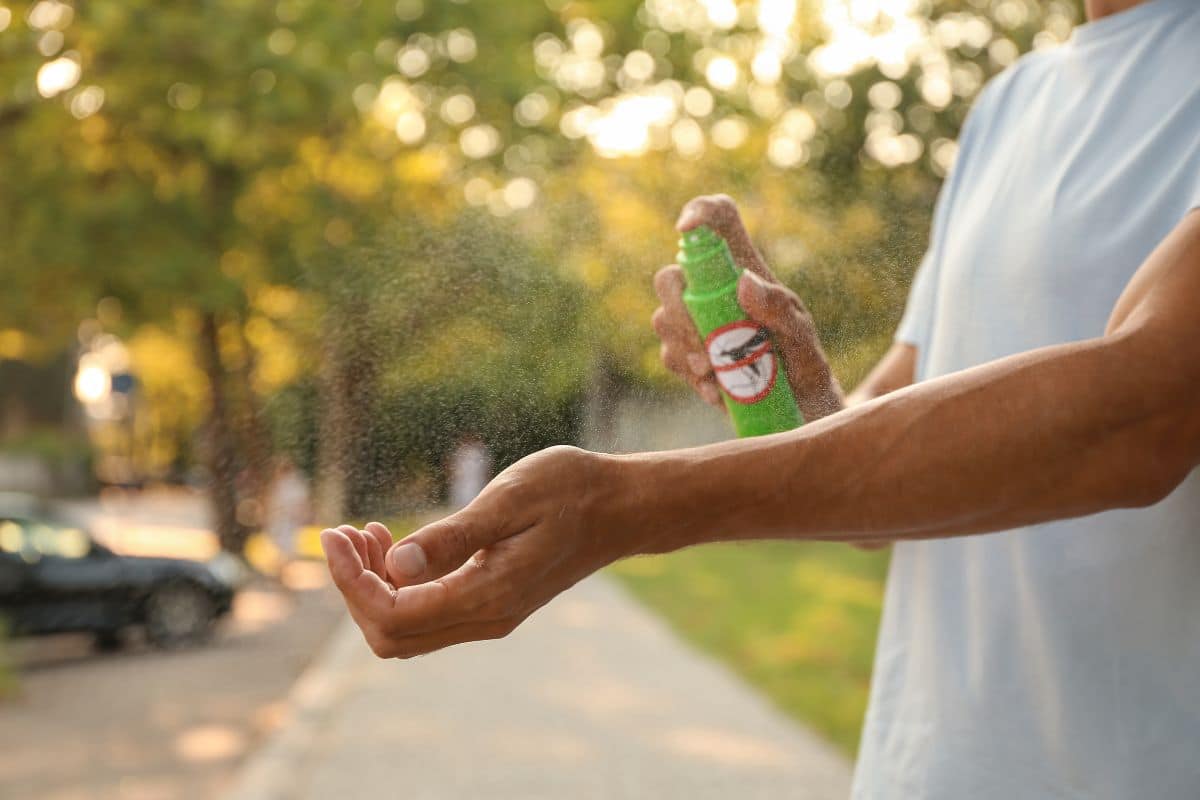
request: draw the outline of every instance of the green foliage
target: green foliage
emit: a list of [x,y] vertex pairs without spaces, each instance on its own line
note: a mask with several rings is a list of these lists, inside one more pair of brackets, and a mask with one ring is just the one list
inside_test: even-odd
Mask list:
[[[384,227],[369,243],[345,250],[332,248],[324,257],[336,263],[318,266],[311,274],[312,288],[323,300],[324,357],[327,363],[349,366],[349,379],[364,391],[361,425],[348,426],[362,440],[351,463],[349,511],[368,511],[406,481],[429,480],[436,491],[446,455],[460,437],[473,432],[488,442],[498,468],[551,444],[574,441],[578,426],[577,404],[587,355],[575,333],[582,310],[579,292],[520,237],[485,214],[467,212],[437,225],[394,222]],[[318,413],[293,394],[291,400],[268,410],[281,412],[288,442],[310,441],[319,427]]]
[[91,446],[87,439],[80,435],[65,432],[57,428],[39,427],[30,430],[20,435],[6,438],[0,446],[0,452],[35,456],[52,466],[60,466],[71,462],[87,461],[91,455]]
[[620,562],[611,569],[644,603],[665,616],[688,641],[725,662],[763,692],[784,711],[812,725],[851,755],[855,751],[866,705],[888,554],[859,551],[842,544],[798,544],[777,542],[698,547],[666,556],[645,557]]
[[19,686],[17,675],[9,654],[10,642],[7,621],[0,617],[0,702],[15,694]]

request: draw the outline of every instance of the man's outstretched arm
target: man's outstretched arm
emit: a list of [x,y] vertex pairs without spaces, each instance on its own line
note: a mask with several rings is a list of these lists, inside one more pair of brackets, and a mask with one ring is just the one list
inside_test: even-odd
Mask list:
[[654,485],[657,534],[648,547],[667,550],[695,542],[731,538],[922,538],[985,532],[1116,508],[1148,505],[1165,497],[1200,460],[1200,213],[1192,212],[1143,264],[1115,307],[1106,334],[1100,338],[1028,352],[904,389],[814,423],[794,433],[697,449],[626,457],[631,487]]
[[628,554],[669,550],[716,540],[767,538],[866,540],[968,535],[1117,508],[1150,505],[1167,495],[1200,461],[1200,273],[1200,212],[1192,212],[1141,266],[1115,308],[1107,333],[1098,339],[1037,350],[888,394],[788,433],[677,451],[611,457],[563,447],[542,451],[508,468],[468,507],[386,549],[389,536],[382,528],[326,530],[322,537],[335,580],[373,648],[380,656],[411,656],[465,641],[502,636],[554,596],[597,569]]

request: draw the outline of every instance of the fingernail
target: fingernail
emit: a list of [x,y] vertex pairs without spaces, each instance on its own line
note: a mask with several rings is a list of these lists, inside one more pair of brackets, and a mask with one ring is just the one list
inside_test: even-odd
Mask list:
[[427,567],[427,560],[423,549],[417,543],[407,543],[393,548],[390,555],[391,570],[396,576],[408,578],[415,578],[423,575]]
[[703,384],[700,388],[700,392],[703,399],[710,404],[716,406],[721,404],[720,392],[716,387],[711,384]]
[[711,368],[707,357],[700,353],[689,353],[686,358],[690,369],[698,378],[708,374]]
[[689,209],[685,209],[680,215],[676,223],[676,230],[683,231],[694,225],[694,221],[696,214],[694,210]]

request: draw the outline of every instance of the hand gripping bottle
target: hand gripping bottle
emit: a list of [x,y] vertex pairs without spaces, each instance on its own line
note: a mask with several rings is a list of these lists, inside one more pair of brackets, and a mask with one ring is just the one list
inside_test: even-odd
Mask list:
[[700,334],[737,435],[743,438],[795,429],[803,422],[781,362],[774,349],[766,329],[748,318],[738,303],[737,290],[740,273],[725,240],[706,226],[699,226],[682,234],[677,262],[684,272],[686,283],[683,299]]

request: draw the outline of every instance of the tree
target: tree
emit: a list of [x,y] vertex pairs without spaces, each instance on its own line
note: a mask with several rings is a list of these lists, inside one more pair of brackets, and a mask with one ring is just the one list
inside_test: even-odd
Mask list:
[[[670,223],[680,204],[693,194],[721,190],[737,194],[775,269],[803,290],[832,352],[860,371],[887,339],[921,246],[937,184],[952,162],[957,131],[981,83],[1024,50],[1066,38],[1078,4],[939,0],[927,5],[799,4],[786,0],[549,0],[545,3],[400,2],[384,4],[284,0],[264,5],[222,0],[192,8],[101,0],[80,4],[41,0],[0,8],[0,224],[3,327],[66,344],[104,296],[121,302],[124,330],[186,331],[205,380],[207,456],[223,544],[238,550],[248,529],[237,515],[239,473],[261,488],[271,445],[260,410],[288,380],[321,383],[324,464],[343,464],[370,429],[359,415],[400,363],[411,363],[413,337],[384,336],[370,349],[360,344],[402,318],[418,332],[441,325],[469,338],[480,304],[450,302],[480,264],[448,243],[486,240],[458,220],[467,207],[491,214],[521,240],[519,263],[583,298],[576,329],[554,332],[584,366],[559,364],[536,383],[577,387],[586,372],[600,395],[646,379],[666,386],[646,319],[654,303],[648,276],[675,251]],[[441,283],[436,270],[420,274],[401,294],[375,291],[434,252],[463,285]],[[354,489],[323,475],[326,513],[337,518]],[[265,377],[281,349],[294,354],[284,377]],[[395,254],[378,255],[383,230]],[[401,235],[388,223],[398,216],[409,223]],[[428,391],[455,385],[444,373]],[[359,319],[356,306],[380,310]]]
[[[264,453],[247,453],[258,412],[252,377],[231,368],[226,330],[242,341],[255,293],[274,284],[298,282],[303,264],[327,247],[346,247],[390,211],[444,208],[445,145],[476,112],[449,114],[443,130],[426,107],[462,94],[458,87],[472,79],[492,81],[502,98],[515,82],[503,45],[481,55],[467,23],[479,19],[500,31],[523,18],[528,29],[542,26],[548,13],[438,6],[424,11],[421,2],[363,8],[284,1],[272,6],[222,2],[195,9],[167,9],[145,2],[92,2],[78,8],[53,0],[15,6],[0,37],[5,79],[0,118],[10,136],[1,168],[11,189],[0,200],[8,247],[2,273],[18,288],[9,318],[18,325],[64,341],[101,296],[118,297],[130,323],[167,320],[183,311],[194,321],[197,353],[209,383],[208,460],[223,545],[238,550],[247,530],[235,517],[237,473],[262,463]],[[480,123],[463,133],[466,153],[486,159],[501,124]]]

